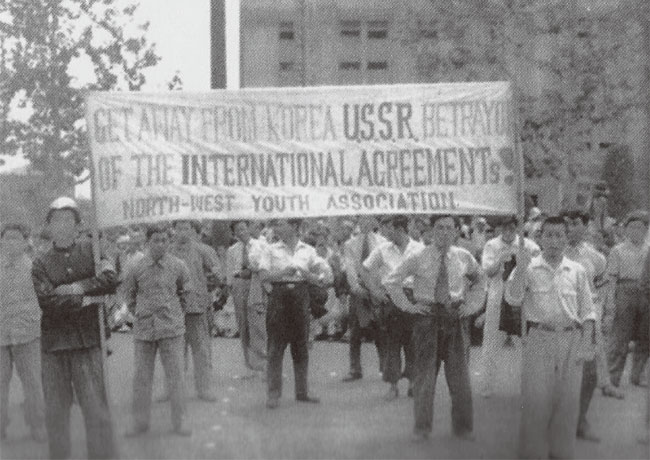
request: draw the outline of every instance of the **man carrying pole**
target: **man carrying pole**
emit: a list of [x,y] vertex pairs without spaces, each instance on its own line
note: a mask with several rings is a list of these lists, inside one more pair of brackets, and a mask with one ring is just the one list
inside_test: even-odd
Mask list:
[[48,211],[46,221],[52,236],[53,244],[51,249],[37,257],[32,267],[32,277],[39,304],[43,312],[41,323],[42,349],[42,371],[50,458],[69,458],[71,454],[70,427],[70,411],[73,395],[73,387],[83,413],[86,429],[88,458],[114,458],[118,456],[115,444],[104,372],[100,318],[101,302],[95,297],[112,293],[117,285],[115,271],[111,264],[103,258],[96,268],[91,242],[81,243],[76,241],[81,217],[76,202],[69,197],[61,197],[52,202]]

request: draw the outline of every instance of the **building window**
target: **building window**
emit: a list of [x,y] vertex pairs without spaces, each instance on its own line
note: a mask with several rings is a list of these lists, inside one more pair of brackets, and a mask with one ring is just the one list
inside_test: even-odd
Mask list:
[[280,23],[280,27],[279,36],[280,40],[294,40],[295,36],[294,29],[294,25],[292,21],[284,21]]
[[367,63],[367,70],[372,70],[370,71],[379,70],[387,70],[388,68],[388,62],[386,61],[371,61]]
[[339,69],[342,70],[360,70],[361,68],[361,63],[358,61],[344,61],[339,63]]
[[281,62],[279,63],[280,71],[285,72],[294,71],[295,69],[295,63],[290,61],[284,61],[286,62]]
[[370,39],[386,39],[388,35],[388,21],[382,21],[369,21],[368,26],[367,37]]
[[342,37],[349,38],[359,38],[361,35],[361,21],[347,20],[345,21],[341,21],[341,28],[340,33]]

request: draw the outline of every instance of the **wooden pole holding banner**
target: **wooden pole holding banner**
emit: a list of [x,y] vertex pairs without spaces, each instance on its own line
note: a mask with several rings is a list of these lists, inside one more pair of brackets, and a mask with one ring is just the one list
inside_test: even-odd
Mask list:
[[[524,162],[519,130],[521,126],[519,118],[519,112],[516,107],[515,90],[511,85],[511,107],[510,109],[512,122],[511,122],[513,134],[515,151],[514,152],[517,201],[517,216],[519,224],[518,228],[519,248],[525,249],[524,233],[525,211],[524,173]],[[521,319],[521,338],[524,339],[526,331],[526,324],[523,304],[522,302],[520,315]]]
[[[111,441],[115,449],[115,454],[119,457],[119,453],[117,450],[117,441],[114,421],[112,416],[113,412],[112,407],[112,396],[109,385],[107,359],[108,357],[106,340],[105,317],[104,303],[102,302],[99,307],[97,316],[99,324],[100,343],[102,371],[102,376],[107,402],[107,408],[111,425],[112,439]],[[101,245],[99,237],[99,231],[97,215],[97,207],[95,189],[96,183],[96,175],[93,160],[91,156],[89,163],[90,177],[91,182],[90,187],[92,206],[91,231],[93,256],[96,276],[101,272]]]

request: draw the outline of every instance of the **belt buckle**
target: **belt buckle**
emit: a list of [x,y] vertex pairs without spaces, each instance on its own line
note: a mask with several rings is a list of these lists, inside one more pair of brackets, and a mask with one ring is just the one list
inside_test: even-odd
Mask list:
[[286,286],[289,289],[294,289],[296,285],[295,283],[287,283]]

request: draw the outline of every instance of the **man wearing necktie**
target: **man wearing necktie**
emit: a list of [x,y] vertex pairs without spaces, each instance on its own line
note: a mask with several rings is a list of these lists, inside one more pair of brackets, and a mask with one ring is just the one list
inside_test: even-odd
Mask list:
[[[386,277],[383,283],[395,305],[402,310],[415,315],[412,340],[415,352],[414,389],[414,410],[415,414],[414,441],[426,440],[432,431],[433,411],[433,401],[437,376],[441,363],[445,362],[445,373],[452,401],[452,428],[455,436],[471,440],[473,427],[472,398],[468,365],[469,327],[468,318],[482,307],[486,288],[485,276],[476,260],[467,250],[452,245],[460,228],[456,218],[448,215],[430,217],[427,239],[432,238],[432,244],[409,256]],[[403,290],[403,280],[413,276],[413,295],[415,303],[409,301]]]

